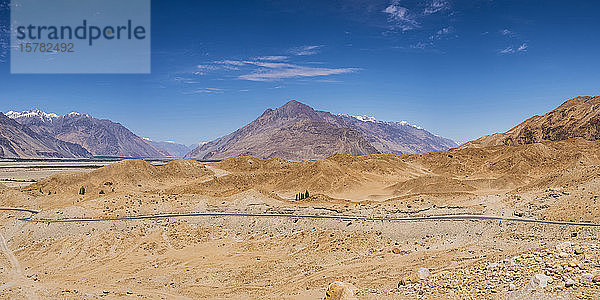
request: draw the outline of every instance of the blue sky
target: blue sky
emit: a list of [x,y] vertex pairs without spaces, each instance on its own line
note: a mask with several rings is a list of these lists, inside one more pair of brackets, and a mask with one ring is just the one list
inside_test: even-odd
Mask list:
[[294,98],[317,109],[340,113],[372,115],[381,120],[399,121],[405,120],[441,135],[462,142],[487,134],[507,130],[531,115],[544,113],[577,95],[600,95],[599,79],[600,19],[600,4],[596,1],[514,1],[482,0],[460,1],[445,0],[253,1],[152,1],[152,73],[136,75],[10,75],[7,34],[9,19],[7,0],[0,0],[0,111],[36,108],[61,114],[76,111],[120,122],[139,135],[157,140],[173,140],[188,144],[211,140],[231,132],[256,118],[267,108],[275,108]]

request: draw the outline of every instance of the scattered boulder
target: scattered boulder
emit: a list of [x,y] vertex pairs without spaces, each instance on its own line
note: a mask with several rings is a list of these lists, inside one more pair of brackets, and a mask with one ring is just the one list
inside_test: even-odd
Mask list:
[[417,268],[416,274],[417,272],[417,277],[422,280],[429,278],[432,274],[429,269],[422,267],[418,269]]
[[414,281],[409,277],[405,277],[400,280],[398,284],[398,288],[399,288],[403,286],[411,284]]
[[568,241],[565,241],[561,242],[556,245],[556,249],[561,250],[565,250],[570,248],[573,247],[573,243]]
[[357,289],[351,284],[346,283],[338,281],[335,281],[328,286],[324,300],[358,300],[355,294],[356,294]]
[[569,266],[573,268],[578,267],[579,267],[580,264],[579,261],[575,260],[571,260],[569,263]]
[[530,283],[530,287],[533,289],[542,289],[544,288],[553,282],[553,278],[544,274],[536,274],[531,278]]
[[572,279],[569,278],[565,280],[565,287],[573,287],[571,286],[575,285],[576,282]]

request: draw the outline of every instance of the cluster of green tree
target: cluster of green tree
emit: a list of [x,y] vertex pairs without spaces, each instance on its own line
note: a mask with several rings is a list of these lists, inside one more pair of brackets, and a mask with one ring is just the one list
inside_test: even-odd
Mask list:
[[305,199],[309,197],[310,197],[310,195],[308,191],[306,190],[303,194],[302,192],[297,194],[296,195],[296,201]]

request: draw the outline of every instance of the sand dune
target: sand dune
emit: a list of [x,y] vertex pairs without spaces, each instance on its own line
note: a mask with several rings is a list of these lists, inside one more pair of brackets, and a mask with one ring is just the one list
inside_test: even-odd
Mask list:
[[214,174],[203,165],[195,160],[174,160],[163,166],[155,166],[143,160],[124,160],[98,169],[88,173],[64,173],[53,175],[26,188],[33,191],[40,190],[45,193],[60,194],[78,194],[81,187],[85,188],[87,194],[98,195],[101,190],[105,193],[114,192],[125,192],[148,189],[159,190],[175,185],[185,184],[207,179]]
[[411,194],[453,194],[460,193],[476,195],[523,190],[533,190],[544,189],[575,181],[582,182],[594,176],[591,167],[600,163],[600,142],[578,139],[556,142],[548,142],[514,146],[499,146],[484,148],[470,148],[409,155],[375,154],[355,157],[350,155],[334,155],[322,160],[294,162],[278,159],[263,160],[251,157],[239,157],[212,164],[214,168],[226,171],[228,175],[217,178],[203,164],[190,160],[175,160],[164,166],[157,167],[140,160],[127,160],[84,174],[58,174],[33,185],[29,189],[60,193],[76,194],[82,185],[91,193],[128,190],[159,189],[171,193],[208,195],[217,197],[234,195],[249,190],[254,190],[286,199],[293,199],[295,193],[308,190],[314,194],[322,194],[329,197],[354,201],[383,200]]

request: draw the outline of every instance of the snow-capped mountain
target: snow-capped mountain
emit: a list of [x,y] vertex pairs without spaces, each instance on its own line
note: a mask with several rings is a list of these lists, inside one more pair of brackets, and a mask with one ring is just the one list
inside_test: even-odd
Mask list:
[[410,126],[419,129],[423,129],[425,128],[415,125],[408,123],[410,122],[404,121],[397,122],[391,121],[381,121],[372,116],[362,115],[359,116],[351,115],[341,113],[336,116],[345,117],[351,117],[364,122],[369,122],[385,124],[396,124],[406,126]]
[[4,114],[8,117],[12,119],[23,118],[38,118],[42,120],[51,122],[54,119],[60,117],[56,114],[52,113],[46,113],[37,109],[32,110],[20,112],[10,111]]
[[51,136],[41,135],[34,132],[26,126],[21,124],[1,113],[0,114],[0,157],[5,158],[83,158],[93,156],[85,149],[79,145],[59,140]]
[[10,111],[6,113],[8,117],[27,127],[39,135],[53,137],[60,140],[80,145],[95,156],[127,157],[148,158],[156,158],[168,156],[167,151],[160,149],[136,135],[120,124],[104,119],[97,119],[87,114],[83,114],[74,112],[64,115],[59,115],[52,113],[47,113],[37,109],[20,112]]
[[458,144],[453,141],[431,133],[419,126],[411,124],[405,121],[396,122],[386,121],[380,121],[373,117],[365,116],[353,116],[345,114],[338,114],[335,121],[337,125],[352,128],[362,133],[365,138],[381,153],[388,153],[397,154],[427,152],[445,150],[458,146]]

